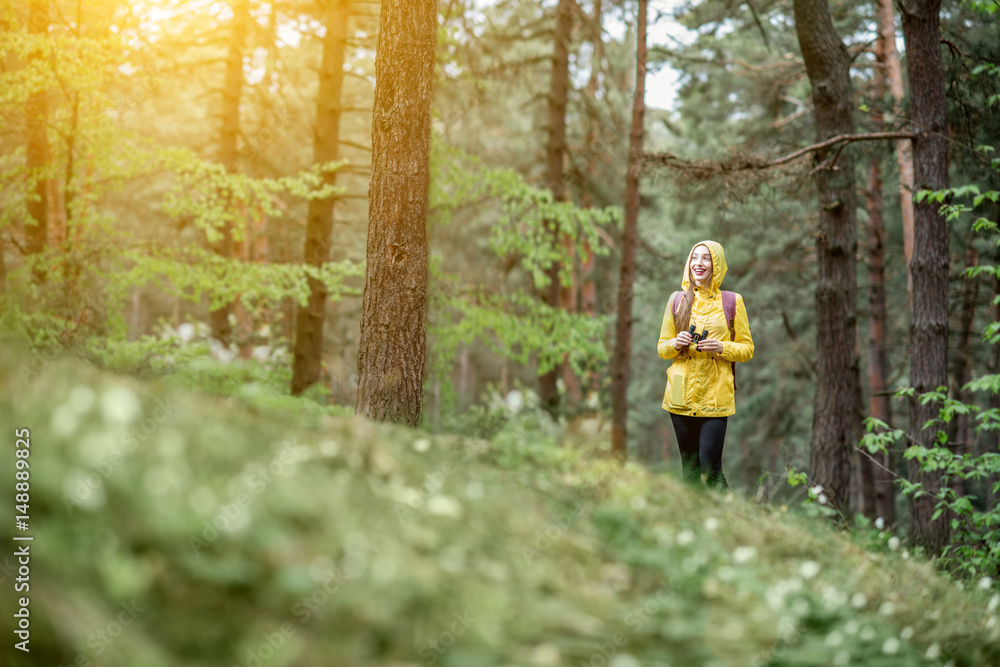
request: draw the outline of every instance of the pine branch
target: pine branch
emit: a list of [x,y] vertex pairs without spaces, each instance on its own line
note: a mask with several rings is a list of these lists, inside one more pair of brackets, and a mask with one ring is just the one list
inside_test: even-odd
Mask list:
[[776,167],[793,161],[808,154],[838,146],[840,147],[828,167],[832,167],[844,146],[848,143],[863,141],[894,140],[912,138],[914,134],[910,132],[879,132],[863,134],[839,135],[825,141],[804,147],[784,156],[769,161],[754,157],[741,158],[729,163],[717,162],[698,162],[685,161],[667,153],[654,153],[645,155],[646,161],[660,164],[664,166],[688,170],[721,173],[755,170],[764,170]]

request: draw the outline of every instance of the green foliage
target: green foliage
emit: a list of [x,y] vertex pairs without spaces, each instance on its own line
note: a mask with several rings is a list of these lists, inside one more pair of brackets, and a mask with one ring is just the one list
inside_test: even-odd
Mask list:
[[[637,466],[593,458],[589,451],[556,446],[528,401],[492,442],[434,436],[386,425],[304,413],[299,406],[258,406],[192,392],[157,381],[144,384],[59,358],[26,381],[16,373],[27,353],[7,346],[0,353],[0,429],[31,428],[31,514],[32,566],[30,662],[11,655],[12,664],[73,664],[79,655],[108,667],[245,665],[264,656],[275,664],[368,666],[428,661],[452,667],[474,664],[594,664],[614,658],[620,663],[826,664],[836,662],[904,667],[954,659],[955,664],[989,664],[1000,658],[1000,644],[991,623],[998,600],[981,590],[962,590],[924,564],[891,550],[868,554],[830,528],[732,497],[706,493]],[[95,639],[120,618],[123,603],[134,604],[137,616],[108,643]],[[13,616],[4,616],[0,629],[11,635]],[[0,482],[12,494],[12,478]]]
[[[936,503],[932,521],[948,520],[951,530],[951,540],[941,553],[941,563],[958,574],[971,578],[996,573],[1000,567],[1000,504],[985,505],[977,498],[956,492],[955,482],[961,480],[974,488],[989,486],[988,494],[1000,494],[1000,482],[994,482],[1000,472],[1000,452],[988,451],[977,456],[959,453],[948,448],[948,434],[945,427],[959,414],[975,418],[977,433],[1000,432],[1000,407],[983,408],[978,405],[949,397],[945,386],[936,390],[917,395],[911,387],[897,392],[897,396],[939,405],[938,417],[927,422],[921,429],[935,429],[935,447],[925,447],[915,443],[906,443],[904,459],[918,463],[922,471],[936,474],[942,481],[935,495]],[[1000,192],[969,185],[936,192],[921,190],[915,197],[915,201],[933,201],[941,204],[940,212],[953,220],[986,202],[1000,202]],[[861,446],[873,453],[884,452],[906,436],[902,429],[891,430],[883,421],[869,418],[866,422],[867,434],[861,439]],[[1000,375],[984,374],[967,383],[962,389],[971,393],[1000,394]],[[918,498],[927,494],[922,484],[900,479],[900,488],[905,495]],[[967,272],[967,276],[998,275],[996,266],[978,266]],[[986,329],[985,339],[992,345],[1000,343],[996,323]],[[980,217],[975,227],[976,231],[997,231],[996,224]],[[961,197],[974,197],[972,207],[953,201]]]

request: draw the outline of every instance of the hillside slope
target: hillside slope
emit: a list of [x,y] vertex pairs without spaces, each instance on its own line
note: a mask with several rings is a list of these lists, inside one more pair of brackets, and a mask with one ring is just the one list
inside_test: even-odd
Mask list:
[[[994,590],[965,590],[901,553],[871,554],[826,527],[736,498],[694,490],[630,464],[624,468],[527,435],[515,418],[489,442],[434,436],[396,427],[178,390],[161,381],[147,382],[106,374],[71,360],[46,360],[9,349],[0,351],[0,430],[5,440],[0,474],[8,531],[30,536],[30,593],[14,593],[10,557],[3,567],[0,664],[150,667],[588,665],[592,666],[883,665],[1000,665],[1000,634]],[[30,529],[14,531],[15,429],[30,429]],[[30,595],[30,655],[13,649],[18,596]]]

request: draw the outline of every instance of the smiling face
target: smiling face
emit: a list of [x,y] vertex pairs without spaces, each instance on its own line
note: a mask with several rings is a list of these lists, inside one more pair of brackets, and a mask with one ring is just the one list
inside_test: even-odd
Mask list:
[[711,279],[713,269],[712,256],[708,247],[704,245],[698,245],[693,249],[689,266],[690,273],[697,285],[701,286]]

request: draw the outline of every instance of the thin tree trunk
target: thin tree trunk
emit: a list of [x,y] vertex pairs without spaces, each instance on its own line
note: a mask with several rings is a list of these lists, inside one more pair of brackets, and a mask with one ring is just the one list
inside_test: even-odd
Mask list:
[[629,158],[626,185],[625,217],[622,244],[622,259],[619,282],[615,348],[612,364],[612,454],[623,462],[627,457],[627,441],[628,391],[631,352],[633,296],[635,273],[635,253],[637,242],[637,227],[640,205],[640,191],[643,156],[645,106],[644,102],[647,61],[647,46],[646,41],[648,0],[639,0],[637,31],[636,77],[633,103]]
[[426,369],[426,303],[428,272],[428,250],[426,228],[429,195],[430,115],[437,29],[437,0],[383,0],[376,58],[376,85],[372,125],[373,151],[369,199],[369,221],[366,274],[358,358],[359,384],[355,411],[372,419],[417,425],[421,418],[423,386]]
[[[48,247],[49,202],[50,180],[46,172],[49,168],[50,148],[47,134],[48,128],[48,110],[47,91],[43,88],[30,93],[26,109],[27,132],[26,141],[26,166],[29,173],[36,179],[33,196],[27,201],[27,209],[31,221],[25,227],[25,251],[27,255],[41,255]],[[34,0],[30,2],[29,31],[32,35],[47,36],[49,27],[48,1]],[[37,50],[28,57],[28,67],[45,67],[45,54]],[[45,281],[45,269],[39,265],[34,270],[35,280]]]
[[[339,160],[339,137],[344,66],[348,29],[350,0],[326,0],[326,34],[324,38],[322,62],[320,70],[314,141],[314,164],[322,165]],[[325,283],[309,277],[310,294],[307,306],[298,308],[296,325],[293,374],[291,391],[296,396],[320,379],[326,302],[329,296]],[[318,268],[329,261],[335,197],[331,197],[309,200],[304,256],[305,263]],[[337,176],[335,172],[323,174],[324,185],[335,185]]]
[[[942,190],[948,187],[948,134],[945,77],[941,53],[939,18],[940,0],[904,0],[900,3],[906,51],[913,129],[914,189]],[[936,203],[925,201],[914,206],[914,251],[910,266],[913,277],[913,299],[910,330],[911,382],[918,395],[947,385],[949,244],[947,224]],[[925,548],[929,555],[938,555],[950,539],[947,515],[932,522],[940,480],[938,473],[922,473],[915,459],[910,466],[910,481],[923,484],[926,495],[910,501],[910,534],[916,544]],[[926,422],[937,417],[939,406],[910,399],[910,440],[933,448],[935,441],[935,429],[922,430]]]
[[[841,155],[836,169],[822,168],[817,171],[816,182],[819,195],[819,232],[817,236],[818,273],[816,294],[817,376],[810,453],[811,481],[821,485],[834,506],[845,512],[849,509],[851,458],[860,434],[860,385],[856,341],[856,201],[853,157],[849,148]],[[793,0],[798,39],[811,85],[818,141],[853,132],[852,99],[848,52],[835,31],[826,0]],[[819,164],[828,158],[829,151],[818,151],[814,157]]]
[[[888,88],[893,100],[893,116],[898,119],[903,115],[903,101],[905,97],[900,57],[896,47],[896,33],[893,4],[892,0],[876,0],[878,19],[878,39],[881,43],[882,57],[879,62],[884,64]],[[909,265],[913,252],[913,160],[912,145],[909,139],[896,140],[896,156],[899,175],[901,210],[904,244],[904,252],[907,268],[908,302],[912,304],[913,283]]]
[[[243,87],[243,54],[250,22],[249,9],[249,0],[234,0],[230,4],[233,14],[230,30],[220,120],[219,150],[218,154],[219,160],[231,174],[238,171],[238,143],[240,116],[240,105]],[[212,311],[210,318],[213,335],[222,342],[229,343],[233,333],[229,316],[235,312],[233,302]],[[234,255],[233,223],[227,219],[220,230],[221,238],[211,246],[213,251],[222,258],[232,259]]]
[[[573,27],[573,16],[575,0],[559,0],[555,25],[553,62],[548,111],[549,135],[546,156],[545,184],[558,202],[565,199],[564,168],[566,149],[566,114],[569,86],[569,44]],[[560,363],[539,376],[539,394],[542,407],[554,415],[559,409],[559,398],[557,381],[561,374]],[[549,281],[542,294],[543,301],[554,309],[560,307],[560,265],[554,263],[547,273]],[[555,224],[550,222],[551,241],[555,246],[559,241]]]
[[[870,162],[866,192],[869,223],[868,263],[869,285],[869,344],[867,352],[868,380],[870,392],[869,415],[888,424],[891,420],[891,406],[886,379],[887,315],[885,288],[885,238],[883,189],[881,159],[875,155]],[[871,455],[879,465],[874,464],[866,455],[861,455],[863,484],[865,490],[862,511],[871,518],[881,517],[888,527],[895,523],[894,500],[894,489],[889,452],[881,455]],[[884,67],[876,67],[873,74],[872,98],[880,101],[886,93],[886,62],[887,54],[886,33],[880,29],[875,48],[877,63]],[[884,131],[884,117],[880,106],[876,103],[872,114],[873,132]],[[884,0],[877,0],[881,11]],[[894,33],[888,35],[891,40]]]

